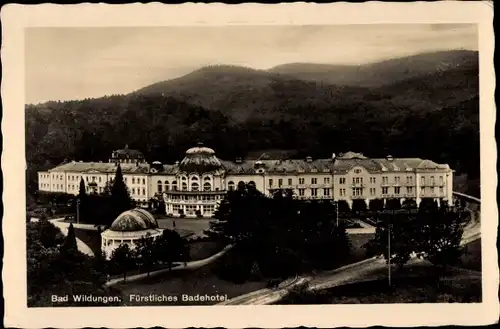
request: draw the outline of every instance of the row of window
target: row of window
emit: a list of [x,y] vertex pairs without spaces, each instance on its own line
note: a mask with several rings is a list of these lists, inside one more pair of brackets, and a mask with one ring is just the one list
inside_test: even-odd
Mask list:
[[[183,205],[183,206],[176,204],[172,204],[172,209],[173,213],[179,213],[182,211],[181,210],[187,214],[191,214],[189,215],[195,214],[196,210],[196,205]],[[203,213],[206,214],[212,214],[215,210],[215,205],[206,205],[204,206],[203,207]]]
[[[132,177],[132,184],[141,184],[141,178]],[[145,185],[146,183],[146,182],[145,178],[142,178],[142,185]],[[125,182],[127,182],[127,178],[125,178]]]
[[[164,191],[169,191],[170,189],[170,185],[168,181],[165,181],[163,185],[160,179],[157,183],[157,190],[160,194]],[[200,189],[200,185],[196,182],[192,182],[191,185],[191,191],[199,191]],[[212,190],[212,186],[209,182],[205,182],[203,185],[203,191],[210,191]],[[181,186],[183,191],[187,191],[188,190],[188,186],[186,182],[182,182]],[[172,185],[172,190],[177,191],[177,182],[173,180]]]
[[[323,182],[323,184],[330,184],[330,177],[324,177]],[[311,185],[315,185],[318,184],[318,179],[316,178],[311,178]],[[300,178],[298,179],[299,185],[304,185],[305,183],[305,178]],[[293,179],[289,177],[287,182],[289,186],[293,185]],[[278,187],[282,187],[283,185],[283,179],[278,179]],[[274,183],[273,179],[269,179],[269,187],[272,188]]]
[[[311,197],[312,195],[314,197],[319,196],[318,191],[321,189],[315,188],[311,188]],[[323,193],[324,194],[322,195],[327,197],[331,195],[331,189],[327,188],[323,188],[325,189],[322,189]],[[299,188],[298,191],[298,195],[300,196],[304,196],[305,194],[305,189],[303,188]]]
[[[144,188],[140,189],[142,188],[132,188],[131,190],[131,194],[135,196],[137,191],[137,195],[141,195],[145,196],[146,194],[146,189]],[[141,192],[142,190],[142,194]]]
[[193,202],[198,201],[212,201],[219,200],[221,196],[217,195],[173,195],[169,198],[173,201],[189,201]]

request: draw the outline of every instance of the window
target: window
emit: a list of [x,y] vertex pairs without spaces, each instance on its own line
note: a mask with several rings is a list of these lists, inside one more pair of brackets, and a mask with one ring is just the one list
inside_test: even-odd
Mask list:
[[387,193],[388,195],[388,187],[382,187],[382,194],[386,195]]
[[325,188],[323,192],[324,196],[330,196],[330,189],[329,188]]
[[407,184],[411,184],[412,182],[412,176],[407,176],[406,179]]
[[370,177],[370,183],[374,184],[375,182],[376,184],[376,178],[374,177]]
[[102,177],[99,177],[99,183],[101,183],[102,179],[101,181]]
[[400,187],[394,187],[394,191],[396,195],[399,195],[400,193]]
[[188,187],[186,182],[182,182],[182,189],[183,191],[187,191]]
[[209,182],[205,182],[203,186],[204,191],[210,191],[211,189],[211,184]]
[[269,179],[269,187],[272,187],[273,183],[273,179]]
[[192,179],[190,180],[194,181],[198,181],[198,177],[194,176],[190,178]]
[[145,185],[145,178],[142,179],[142,184]]
[[304,196],[305,192],[305,189],[301,188],[297,191],[299,191],[299,196]]
[[444,193],[444,189],[441,185],[441,187],[439,187],[439,191],[442,195]]
[[317,196],[318,189],[316,188],[312,188],[311,191],[311,196],[315,197],[316,196]]
[[125,183],[127,183],[127,177],[125,177],[124,180]]
[[235,186],[234,182],[232,181],[231,180],[228,184],[228,190],[233,191]]
[[169,183],[166,179],[164,182],[164,186],[166,192],[167,191],[170,189]]
[[[86,180],[88,183],[89,181],[89,177],[87,175]],[[126,183],[126,179],[125,177],[125,181]]]
[[340,196],[346,196],[346,189],[345,188],[341,188],[340,190],[339,188]]
[[194,191],[199,191],[199,184],[197,182],[193,182],[191,185],[191,190]]
[[311,180],[311,184],[315,185],[316,183],[317,185],[317,178],[312,178]]
[[357,188],[353,188],[353,196],[361,196],[363,195],[362,190],[362,188],[356,187]]
[[413,187],[407,187],[407,194],[413,194]]
[[290,177],[288,180],[288,184],[289,186],[292,185],[292,180]]
[[162,193],[162,183],[159,179],[157,182],[157,189],[159,193]]
[[355,168],[354,173],[359,174],[361,173],[361,169],[356,169]]
[[383,176],[382,179],[382,184],[387,184],[388,182],[388,177],[387,176]]
[[352,183],[355,184],[356,182],[356,178],[353,177],[352,179]]
[[433,185],[434,185],[434,176],[431,176],[430,179],[430,184]]
[[175,192],[176,191],[178,190],[177,183],[175,180],[172,182],[172,188]]
[[395,183],[398,184],[400,183],[400,177],[399,176],[395,176]]
[[421,188],[421,193],[424,194],[425,194],[425,188],[423,185]]
[[210,177],[206,176],[204,179],[204,181],[209,181],[212,179]]
[[425,183],[425,177],[421,177],[421,185],[424,185]]
[[132,180],[132,184],[135,184],[135,177],[133,177]]
[[305,183],[305,179],[303,178],[299,178],[299,185],[303,185]]
[[346,179],[344,178],[339,178],[339,184],[345,184]]
[[431,187],[431,193],[434,194],[435,194],[435,187],[433,187],[435,186]]
[[325,177],[324,180],[324,184],[330,184],[330,178],[329,177]]
[[439,176],[439,182],[441,186],[443,183],[443,176]]
[[132,194],[135,195],[135,188],[132,188]]
[[370,195],[373,196],[374,196],[376,191],[375,188],[370,188]]
[[145,188],[142,188],[142,194],[145,195],[146,195],[146,193]]
[[281,187],[283,183],[283,179],[278,179],[278,186]]

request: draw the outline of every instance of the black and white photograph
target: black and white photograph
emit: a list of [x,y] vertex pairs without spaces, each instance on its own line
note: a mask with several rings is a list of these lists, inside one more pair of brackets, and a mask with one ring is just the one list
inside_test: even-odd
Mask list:
[[25,160],[24,186],[17,180],[17,189],[24,190],[25,200],[17,200],[20,210],[16,222],[23,225],[25,249],[26,289],[23,298],[27,309],[151,307],[214,306],[219,310],[229,306],[452,304],[472,305],[484,303],[482,224],[498,218],[484,216],[485,180],[496,180],[496,176],[484,177],[485,162],[491,161],[483,151],[482,116],[495,117],[482,112],[482,97],[494,97],[480,92],[480,29],[478,23],[338,23],[274,24],[110,26],[25,26],[22,61],[24,136],[17,132]]

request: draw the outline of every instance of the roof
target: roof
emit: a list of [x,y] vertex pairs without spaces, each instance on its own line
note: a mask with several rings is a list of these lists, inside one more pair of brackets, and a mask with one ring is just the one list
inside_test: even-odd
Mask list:
[[[73,172],[90,173],[94,172],[101,173],[115,173],[117,169],[117,165],[115,163],[93,162],[77,162],[73,161],[68,163],[62,164],[52,169],[48,170],[50,172]],[[123,173],[142,173],[144,174],[149,172],[149,164],[120,164],[121,169]]]
[[151,229],[158,229],[158,224],[156,220],[150,213],[143,209],[137,208],[130,210],[126,211],[119,215],[113,222],[110,227],[111,231],[125,232],[146,230]]

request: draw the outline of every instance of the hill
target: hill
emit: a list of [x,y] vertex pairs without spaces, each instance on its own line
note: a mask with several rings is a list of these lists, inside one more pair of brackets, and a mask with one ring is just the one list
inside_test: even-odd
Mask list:
[[404,80],[444,71],[459,67],[478,67],[478,51],[455,50],[421,54],[361,65],[334,65],[328,64],[294,63],[280,65],[270,69],[269,72],[285,75],[307,81],[314,81],[337,85],[368,87],[379,87],[383,85],[392,84]]
[[[332,103],[344,103],[346,96],[350,98],[348,102],[355,98],[359,101],[369,90],[361,88],[324,85],[320,83],[303,81],[295,78],[260,70],[237,66],[228,66],[221,65],[204,67],[182,77],[153,84],[132,93],[143,95],[161,94],[174,97],[178,99],[207,109],[218,110],[231,117],[238,122],[242,122],[246,120],[257,112],[264,116],[271,109],[284,109],[293,107],[297,104],[306,104],[312,106],[325,106]],[[274,112],[269,115],[274,116]]]

